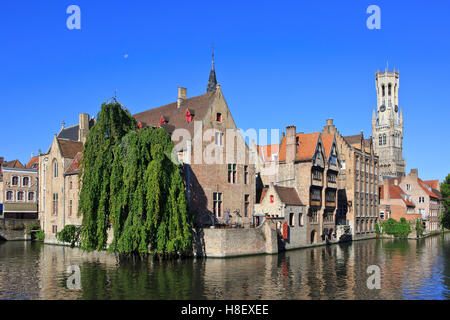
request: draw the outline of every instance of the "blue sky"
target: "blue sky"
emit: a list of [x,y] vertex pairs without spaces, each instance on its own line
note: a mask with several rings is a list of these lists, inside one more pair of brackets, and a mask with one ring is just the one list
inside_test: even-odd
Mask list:
[[[188,87],[188,97],[205,93],[211,62],[211,44],[215,43],[217,77],[239,128],[282,128],[295,123],[298,131],[309,132],[321,130],[327,118],[333,118],[338,130],[345,135],[357,134],[363,129],[366,136],[371,135],[371,111],[376,107],[375,72],[386,67],[400,69],[399,105],[403,109],[405,121],[404,152],[407,168],[418,168],[423,179],[442,178],[450,172],[450,150],[446,137],[450,115],[450,37],[450,2],[446,1],[241,1],[81,1],[20,1],[4,0],[0,6],[0,73],[1,119],[0,156],[25,162],[40,149],[46,152],[63,119],[67,125],[77,124],[80,111],[96,115],[102,103],[118,91],[119,101],[134,113],[175,101],[178,86]],[[368,30],[366,8],[373,3],[381,8],[381,30]],[[67,6],[75,4],[81,8],[81,30],[67,30]]]

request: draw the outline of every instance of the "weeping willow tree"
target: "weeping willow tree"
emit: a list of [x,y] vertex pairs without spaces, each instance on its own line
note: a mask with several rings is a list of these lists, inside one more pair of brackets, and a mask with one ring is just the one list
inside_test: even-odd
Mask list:
[[114,150],[115,157],[112,170],[111,185],[111,194],[115,195],[111,202],[111,221],[115,235],[110,249],[122,253],[154,253],[163,255],[190,251],[192,246],[192,223],[188,213],[183,181],[178,167],[169,159],[173,144],[169,135],[162,129],[148,128],[135,132],[131,132],[124,137],[121,142]]
[[80,191],[79,206],[79,212],[83,216],[81,240],[81,247],[86,250],[102,250],[106,248],[107,238],[107,232],[109,216],[109,205],[111,196],[110,191],[110,180],[112,169],[112,165],[114,158],[113,149],[127,133],[137,128],[137,123],[130,113],[125,111],[119,103],[115,103],[103,104],[101,110],[97,116],[97,122],[90,130],[83,150],[83,154],[80,171],[82,187]]
[[80,195],[80,211],[83,215],[83,231],[81,239],[82,248],[89,250],[102,250],[106,248],[108,227],[112,227],[114,236],[110,247],[111,251],[127,254],[141,254],[154,253],[160,255],[168,255],[176,253],[189,253],[192,249],[192,220],[188,212],[184,186],[179,167],[169,159],[173,146],[170,136],[162,129],[156,128],[137,129],[135,120],[117,104],[103,105],[96,124],[91,130],[83,153],[82,170],[82,187]]

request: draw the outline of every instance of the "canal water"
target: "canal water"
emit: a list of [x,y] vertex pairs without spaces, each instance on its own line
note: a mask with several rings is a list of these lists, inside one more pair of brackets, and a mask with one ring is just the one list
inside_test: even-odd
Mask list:
[[[195,259],[179,261],[155,262],[118,262],[114,256],[102,253],[84,253],[81,249],[26,242],[0,242],[0,299],[288,299],[450,299],[450,233],[419,240],[365,240],[342,245],[325,246],[291,251],[282,254],[223,259]],[[367,281],[371,274],[367,273],[367,268],[373,265],[378,266],[381,273],[380,289],[368,289]]]

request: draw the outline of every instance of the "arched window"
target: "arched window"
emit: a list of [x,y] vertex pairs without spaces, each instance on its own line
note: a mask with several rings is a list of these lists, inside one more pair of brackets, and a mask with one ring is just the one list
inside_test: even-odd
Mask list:
[[383,145],[386,145],[386,134],[383,134]]
[[28,177],[23,177],[22,184],[22,186],[29,186],[30,178]]
[[53,161],[53,177],[56,178],[58,177],[58,164],[56,159],[54,160]]
[[19,182],[19,177],[15,176],[13,176],[12,179],[12,184],[13,186],[17,186]]
[[294,227],[294,213],[290,213],[289,218],[289,225],[292,227]]
[[379,138],[379,144],[381,147],[382,143],[382,135],[380,135]]
[[384,98],[385,94],[385,85],[382,85],[382,95]]
[[303,214],[301,213],[299,213],[299,226],[303,226],[303,220],[302,222],[303,216]]
[[392,85],[393,84],[389,83],[388,88],[388,95],[391,96],[392,92]]
[[17,200],[19,201],[23,201],[24,199],[24,195],[23,191],[19,191],[17,194]]
[[6,196],[6,200],[8,201],[12,201],[13,199],[13,192],[11,191],[7,191]]
[[34,201],[34,192],[29,192],[28,195],[28,201]]

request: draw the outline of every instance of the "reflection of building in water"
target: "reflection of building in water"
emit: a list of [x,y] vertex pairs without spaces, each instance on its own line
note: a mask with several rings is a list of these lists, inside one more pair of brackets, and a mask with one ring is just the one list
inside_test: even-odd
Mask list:
[[9,242],[0,242],[0,300],[21,299],[19,300],[38,299],[36,292],[38,291],[39,285],[37,275],[39,272],[39,265],[34,262],[38,251],[32,243],[25,241],[13,241]]
[[70,266],[79,266],[81,271],[81,277],[87,264],[96,264],[99,266],[112,267],[116,265],[116,260],[114,256],[106,253],[97,252],[89,253],[85,252],[80,249],[53,245],[44,245],[40,251],[39,260],[39,283],[40,293],[39,295],[41,299],[78,299],[82,297],[83,289],[79,290],[75,290],[67,288],[67,281],[70,275],[75,275],[67,273]]

